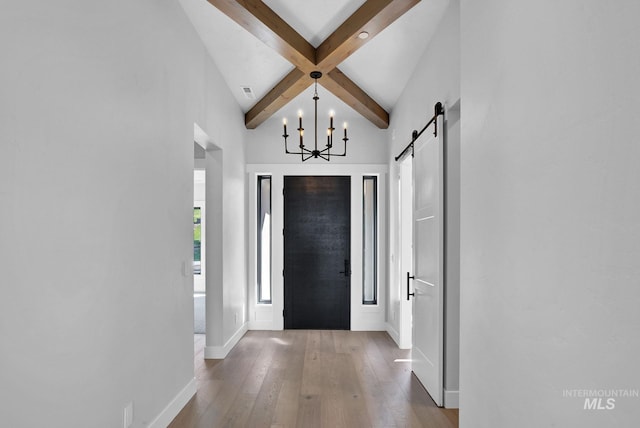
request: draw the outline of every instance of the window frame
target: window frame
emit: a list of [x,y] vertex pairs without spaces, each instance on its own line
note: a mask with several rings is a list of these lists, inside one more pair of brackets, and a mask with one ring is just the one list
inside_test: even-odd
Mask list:
[[270,299],[262,299],[263,294],[262,273],[263,268],[262,257],[263,242],[262,237],[262,182],[268,180],[269,184],[269,207],[270,219],[272,219],[273,195],[273,182],[272,175],[262,174],[257,176],[257,196],[256,223],[257,227],[256,236],[256,300],[257,304],[272,304],[273,300],[273,274],[272,270],[273,258],[273,221],[271,220],[269,226],[269,267],[269,293]]
[[[362,298],[361,305],[372,306],[378,305],[378,290],[379,286],[378,281],[379,231],[379,196],[378,175],[363,175],[362,186]],[[373,232],[372,236],[373,244],[373,258],[372,256],[373,266],[371,267],[373,294],[373,298],[367,301],[366,294],[367,265],[366,248],[366,224],[367,226],[366,217],[368,214],[372,214]],[[372,213],[367,213],[367,205],[365,189],[368,179],[373,183],[372,195]]]

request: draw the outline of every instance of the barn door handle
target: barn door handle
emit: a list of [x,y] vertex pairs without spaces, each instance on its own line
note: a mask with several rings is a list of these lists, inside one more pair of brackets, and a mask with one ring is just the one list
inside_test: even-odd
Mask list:
[[345,278],[346,277],[351,275],[350,265],[350,261],[347,259],[345,259],[344,262],[344,271],[340,271],[339,273],[344,274]]
[[410,293],[410,280],[415,279],[415,276],[410,276],[410,274],[411,273],[407,272],[407,300],[410,300],[410,296],[415,296],[415,293]]

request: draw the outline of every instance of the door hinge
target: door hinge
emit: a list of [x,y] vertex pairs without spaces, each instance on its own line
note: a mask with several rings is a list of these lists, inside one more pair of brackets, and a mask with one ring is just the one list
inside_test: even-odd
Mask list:
[[282,275],[284,278],[285,274],[285,269],[283,269],[282,271]]
[[282,315],[284,318],[285,316],[285,311],[283,308]]

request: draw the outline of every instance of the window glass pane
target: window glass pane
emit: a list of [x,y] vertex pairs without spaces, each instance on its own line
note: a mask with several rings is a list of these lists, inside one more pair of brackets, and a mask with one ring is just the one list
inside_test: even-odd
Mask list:
[[363,304],[377,304],[377,177],[373,176],[365,176],[363,180]]
[[257,253],[257,273],[258,303],[271,303],[271,231],[271,176],[258,176],[258,202]]
[[194,247],[193,268],[193,272],[196,276],[201,274],[201,207],[194,207]]

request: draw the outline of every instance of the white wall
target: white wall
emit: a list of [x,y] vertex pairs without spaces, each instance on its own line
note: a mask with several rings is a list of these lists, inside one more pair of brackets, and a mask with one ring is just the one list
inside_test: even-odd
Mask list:
[[640,422],[640,398],[618,398],[612,410],[584,410],[584,398],[563,398],[564,389],[640,389],[638,362],[640,351],[640,226],[638,117],[640,113],[640,25],[640,2],[628,0],[609,3],[593,0],[517,2],[464,0],[462,6],[462,144],[461,281],[461,427],[632,427]]
[[399,164],[392,159],[399,154],[411,140],[412,130],[421,130],[433,115],[435,102],[442,102],[445,108],[447,169],[446,186],[447,197],[446,204],[447,216],[446,233],[447,250],[446,259],[445,322],[446,333],[444,346],[446,362],[444,377],[446,405],[455,407],[455,396],[458,390],[459,356],[459,224],[457,220],[459,213],[459,158],[460,136],[459,130],[460,70],[460,33],[459,0],[451,0],[443,11],[440,23],[393,111],[391,117],[391,139],[387,156],[390,161],[390,213],[390,239],[389,302],[387,320],[392,335],[399,330],[400,306],[406,298],[406,272],[400,272],[400,228],[397,207],[399,203],[398,184],[400,171]]
[[205,192],[206,186],[205,188],[204,170],[194,170],[194,202],[205,202]]
[[[245,174],[244,175],[246,129],[244,125],[244,116],[218,70],[211,61],[206,61],[205,75],[213,77],[206,82],[204,98],[207,106],[212,106],[199,120],[207,139],[206,168],[206,197],[208,209],[207,220],[209,226],[213,225],[213,217],[218,218],[219,227],[216,233],[211,227],[207,231],[208,252],[207,257],[208,272],[207,281],[207,340],[205,354],[208,358],[222,358],[246,327],[246,289],[247,277],[246,273]],[[221,320],[211,323],[215,316],[221,316]],[[216,297],[215,293],[208,294],[215,288],[220,294]],[[212,263],[214,268],[222,272],[212,272]]]
[[[192,277],[188,269],[192,257],[193,122],[198,122],[224,149],[230,192],[243,188],[243,117],[177,2],[145,0],[98,2],[3,1],[0,7],[0,221],[0,338],[0,406],[4,425],[15,427],[122,427],[123,406],[133,400],[135,427],[148,426],[157,416],[156,426],[163,426],[179,404],[193,392],[193,318]],[[244,239],[240,239],[225,261],[236,289],[228,294],[227,308],[242,308],[244,296]],[[233,214],[228,233],[244,236],[242,195],[228,199]]]

